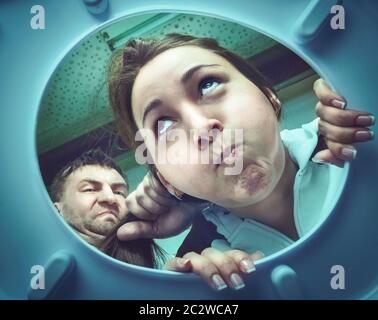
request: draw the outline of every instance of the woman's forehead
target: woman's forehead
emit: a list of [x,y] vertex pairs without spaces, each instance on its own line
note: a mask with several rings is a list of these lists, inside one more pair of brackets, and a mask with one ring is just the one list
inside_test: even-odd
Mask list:
[[214,63],[227,64],[227,60],[215,53],[207,49],[201,48],[202,47],[191,46],[182,46],[175,48],[169,49],[161,53],[154,58],[145,65],[141,70],[140,74],[144,71],[148,71],[148,69],[158,69],[164,72],[174,73],[178,73],[187,67],[194,64],[201,63]]
[[[159,54],[144,66],[143,66],[138,75],[135,82],[135,87],[142,86],[152,82],[156,79],[159,79],[158,83],[161,83],[162,79],[158,76],[164,74],[170,76],[170,78],[175,77],[179,78],[179,76],[186,68],[190,68],[192,65],[213,63],[224,64],[228,62],[225,59],[211,51],[203,48],[192,46],[183,46],[175,48],[169,49]],[[154,74],[157,77],[153,77]]]
[[181,76],[190,69],[198,65],[218,65],[227,69],[231,67],[230,63],[225,59],[212,51],[202,48],[194,46],[182,46],[175,48],[169,49],[159,54],[145,65],[141,69],[135,80],[132,92],[132,103],[134,106],[139,104],[150,96],[159,91],[163,88],[167,88],[167,85],[180,85]]

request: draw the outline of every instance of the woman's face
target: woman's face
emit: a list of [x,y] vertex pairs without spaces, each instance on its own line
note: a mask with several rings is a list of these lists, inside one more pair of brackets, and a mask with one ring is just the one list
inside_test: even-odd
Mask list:
[[[140,71],[135,81],[132,93],[132,110],[138,128],[153,130],[153,138],[145,139],[146,147],[150,152],[157,169],[169,183],[186,194],[213,202],[228,208],[250,205],[261,201],[271,193],[282,175],[285,163],[284,149],[280,137],[277,119],[271,104],[262,91],[244,76],[224,58],[208,50],[193,46],[183,46],[165,51],[147,63]],[[163,149],[165,143],[168,159],[163,157],[159,159],[157,153]],[[231,172],[237,171],[237,174],[227,174],[227,169]],[[229,170],[238,165],[240,170]],[[240,141],[240,131],[244,135]],[[210,161],[204,161],[208,156]]]

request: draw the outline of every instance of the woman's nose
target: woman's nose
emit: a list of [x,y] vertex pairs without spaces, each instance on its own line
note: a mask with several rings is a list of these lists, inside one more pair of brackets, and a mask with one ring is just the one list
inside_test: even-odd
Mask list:
[[190,130],[194,145],[200,150],[205,150],[215,139],[218,134],[223,131],[224,126],[217,115],[213,113],[205,112],[203,109],[191,104],[186,104],[181,110],[181,115],[182,119],[186,125],[186,128]]
[[209,145],[213,143],[215,140],[218,134],[220,134],[223,130],[224,126],[223,125],[219,120],[215,119],[204,119],[200,126],[196,127],[193,133],[193,140],[194,144],[198,147],[199,150],[204,150],[209,147]]

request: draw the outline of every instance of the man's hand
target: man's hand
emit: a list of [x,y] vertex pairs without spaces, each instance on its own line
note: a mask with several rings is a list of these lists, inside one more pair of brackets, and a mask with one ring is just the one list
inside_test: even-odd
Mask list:
[[140,220],[128,222],[121,226],[118,230],[117,235],[120,240],[132,240],[142,238],[164,238],[176,235],[183,231],[190,226],[192,219],[194,215],[201,212],[202,206],[181,202],[173,198],[159,181],[149,172],[134,192],[130,193],[126,200],[126,204],[130,212]]
[[356,156],[357,151],[352,144],[359,142],[363,142],[368,141],[374,138],[374,132],[367,127],[374,125],[374,116],[369,113],[350,109],[345,110],[346,103],[342,97],[331,90],[327,83],[322,79],[318,79],[314,84],[314,91],[319,100],[316,106],[316,113],[319,118],[319,133],[322,135],[326,149],[319,152],[313,157],[313,161],[330,163],[343,167],[344,161],[353,160]]
[[230,250],[222,252],[213,248],[206,248],[200,255],[194,252],[190,252],[184,255],[183,258],[173,258],[166,263],[165,269],[172,271],[183,272],[192,272],[198,275],[214,289],[218,291],[229,287],[235,290],[242,289],[245,285],[243,279],[242,281],[241,273],[252,273],[255,269],[254,262],[264,256],[261,252],[258,251],[251,255],[239,250]]

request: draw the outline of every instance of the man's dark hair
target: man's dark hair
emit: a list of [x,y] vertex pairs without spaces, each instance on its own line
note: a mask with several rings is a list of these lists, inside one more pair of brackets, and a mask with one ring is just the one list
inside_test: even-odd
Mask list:
[[64,185],[66,180],[68,176],[76,170],[87,165],[97,165],[108,168],[116,170],[125,180],[127,185],[128,185],[127,177],[123,175],[122,169],[117,165],[113,159],[106,154],[100,149],[94,149],[87,151],[82,154],[74,160],[66,165],[56,174],[50,187],[50,195],[54,203],[60,201],[63,194]]

